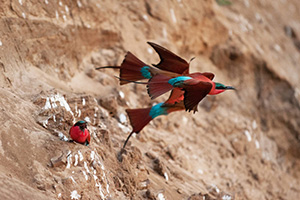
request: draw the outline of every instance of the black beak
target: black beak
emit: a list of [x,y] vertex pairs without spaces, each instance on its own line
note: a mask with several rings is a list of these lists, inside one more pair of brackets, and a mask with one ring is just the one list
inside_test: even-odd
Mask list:
[[236,90],[234,87],[230,86],[226,86],[226,88],[224,89],[229,90]]

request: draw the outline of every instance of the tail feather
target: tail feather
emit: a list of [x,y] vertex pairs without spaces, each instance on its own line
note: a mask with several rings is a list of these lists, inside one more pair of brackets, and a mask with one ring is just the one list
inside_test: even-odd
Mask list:
[[147,89],[148,93],[152,100],[163,94],[171,90],[173,87],[172,85],[168,83],[168,80],[170,80],[170,77],[162,75],[163,74],[159,74],[154,76],[149,80],[147,87]]
[[94,68],[97,70],[101,69],[110,68],[120,69],[120,66],[103,66],[105,67],[100,67]]
[[[140,80],[145,79],[145,78],[141,72],[141,70],[144,66],[148,66],[145,63],[140,60],[130,52],[127,52],[127,53],[120,67],[120,83],[121,85],[129,83],[128,81],[124,81],[124,80],[137,81]],[[121,79],[125,79],[123,80]]]
[[133,129],[132,132],[139,133],[152,119],[153,118],[149,115],[151,108],[150,106],[149,108],[133,109],[127,109],[126,111],[129,117],[131,125]]

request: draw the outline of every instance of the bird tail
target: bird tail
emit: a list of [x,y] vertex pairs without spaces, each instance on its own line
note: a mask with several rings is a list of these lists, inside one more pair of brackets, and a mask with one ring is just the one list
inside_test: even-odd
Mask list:
[[129,135],[124,143],[123,147],[124,149],[126,145],[133,133],[138,133],[153,119],[150,115],[150,111],[152,107],[148,107],[150,108],[132,109],[126,109],[127,114],[129,117],[130,122],[133,129],[131,133]]
[[146,78],[141,71],[143,67],[144,67],[148,66],[143,62],[140,60],[130,52],[127,52],[127,53],[120,67],[120,83],[121,85],[129,83],[130,82],[124,80],[136,81],[141,80]]
[[133,132],[138,133],[152,120],[152,116],[151,118],[150,113],[151,107],[147,108],[133,109],[127,109],[126,111],[129,117],[130,122],[133,129]]
[[[140,60],[130,52],[127,52],[127,53],[121,65],[119,66],[109,66],[99,67],[95,69],[100,69],[111,68],[120,69],[120,85],[124,85],[125,84],[130,83],[130,81],[136,81],[141,80],[146,78],[142,72],[142,68],[147,66],[145,63]],[[149,71],[145,71],[146,73]]]
[[104,67],[100,67],[94,68],[97,70],[101,69],[110,68],[120,69],[120,66],[102,66]]
[[157,74],[150,79],[148,83],[147,88],[148,93],[152,100],[163,94],[171,90],[173,87],[172,85],[167,82],[172,78],[161,74]]

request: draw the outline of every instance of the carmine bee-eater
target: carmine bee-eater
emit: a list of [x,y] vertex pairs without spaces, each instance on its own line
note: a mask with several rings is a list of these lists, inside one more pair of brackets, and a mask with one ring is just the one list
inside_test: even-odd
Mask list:
[[[148,95],[153,99],[171,90],[172,90],[171,94],[168,100],[163,103],[158,104],[149,108],[137,109],[127,109],[126,111],[129,117],[131,125],[134,128],[126,140],[123,147],[124,148],[132,134],[140,132],[151,120],[160,115],[166,115],[172,112],[180,110],[192,111],[196,112],[198,103],[207,95],[215,95],[234,88],[230,86],[226,86],[220,83],[213,82],[214,74],[209,72],[200,73],[200,72],[189,74],[189,63],[170,51],[154,43],[148,42],[148,43],[158,54],[160,58],[160,62],[158,64],[148,65],[143,62],[133,55],[132,53],[128,52],[120,66],[113,66],[99,67],[95,69],[112,68],[116,68],[120,69],[120,73],[119,77],[121,85],[132,82],[136,83],[147,84]],[[137,82],[143,79],[149,79],[149,82]]]
[[170,77],[176,77],[182,75],[189,74],[189,65],[186,61],[170,51],[161,46],[151,42],[147,42],[158,54],[160,58],[160,62],[157,64],[152,66],[146,64],[140,60],[130,52],[127,53],[121,65],[119,66],[111,66],[99,67],[95,69],[114,68],[120,69],[120,74],[119,76],[121,85],[126,84],[130,82],[138,81],[144,79],[149,79],[155,75],[160,74]]
[[138,133],[153,119],[161,115],[167,115],[172,112],[183,110],[185,109],[181,93],[179,96],[179,93],[173,92],[167,101],[163,103],[159,103],[151,107],[138,109],[127,109],[126,111],[133,129],[131,133],[129,135],[124,143],[123,147],[124,149],[129,139],[132,135],[134,133]]
[[85,121],[78,121],[72,126],[69,132],[70,136],[72,139],[74,141],[81,144],[88,146],[90,142],[90,134],[87,128],[87,122]]
[[164,75],[160,74],[153,76],[149,81],[147,86],[148,88],[148,92],[149,96],[153,99],[167,92],[172,89],[175,88],[179,89],[184,92],[183,96],[184,105],[186,110],[189,111],[193,110],[195,113],[197,110],[197,106],[200,101],[207,95],[214,95],[219,94],[227,90],[231,90],[236,88],[230,86],[226,86],[220,83],[213,82],[214,74],[210,73],[191,73],[193,74],[188,74],[184,76],[180,76],[173,78],[168,77]]

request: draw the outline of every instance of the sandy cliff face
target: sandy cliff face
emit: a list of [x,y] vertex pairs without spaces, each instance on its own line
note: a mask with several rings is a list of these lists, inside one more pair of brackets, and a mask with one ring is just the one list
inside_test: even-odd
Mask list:
[[[297,0],[283,1],[235,1],[228,7],[214,1],[110,1],[2,0],[0,4],[0,97],[1,120],[0,149],[0,199],[293,199],[300,199],[300,167],[300,80],[299,16],[300,5]],[[117,159],[121,147],[131,129],[125,112],[125,108],[141,108],[165,100],[167,95],[151,101],[143,85],[130,85],[120,86],[114,76],[119,74],[114,70],[95,71],[94,67],[120,64],[126,52],[130,51],[147,63],[158,63],[158,57],[146,42],[151,41],[164,46],[187,60],[196,57],[191,63],[191,71],[210,71],[216,75],[215,80],[237,88],[237,92],[229,91],[217,96],[210,96],[201,102],[197,114],[178,112],[155,119],[138,135],[131,139],[121,162]],[[87,146],[65,142],[69,129],[76,120],[87,119],[92,137],[91,145]]]

